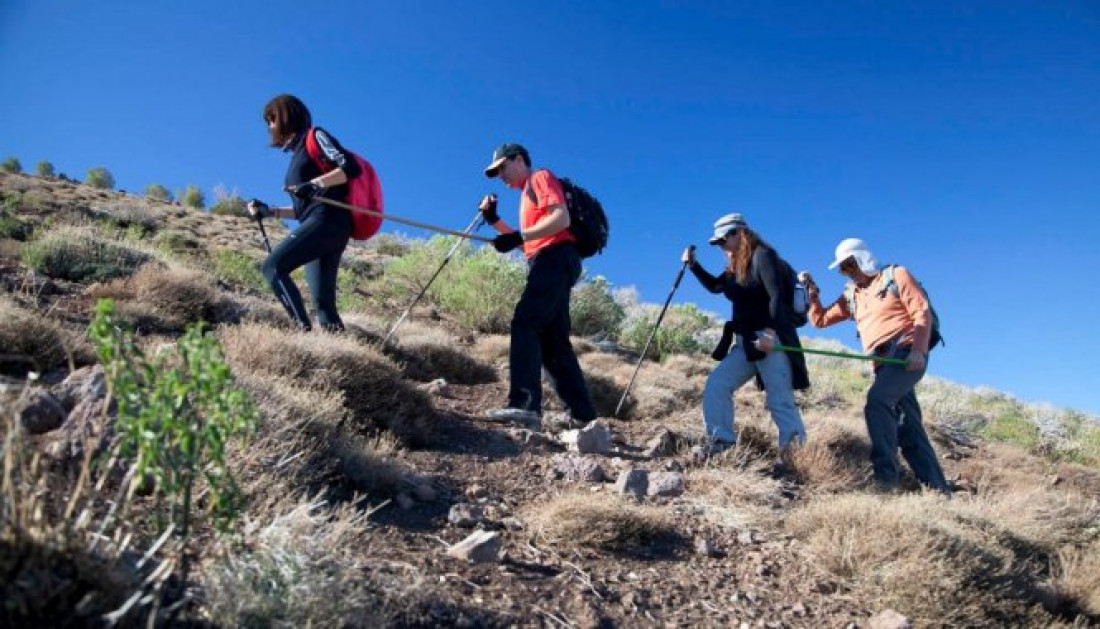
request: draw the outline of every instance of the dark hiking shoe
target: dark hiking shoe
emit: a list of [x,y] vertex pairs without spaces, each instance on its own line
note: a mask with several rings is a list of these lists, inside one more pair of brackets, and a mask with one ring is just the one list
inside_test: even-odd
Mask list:
[[506,407],[490,410],[485,412],[484,417],[491,421],[506,423],[514,423],[538,430],[541,425],[541,419],[537,412],[531,410],[516,408]]

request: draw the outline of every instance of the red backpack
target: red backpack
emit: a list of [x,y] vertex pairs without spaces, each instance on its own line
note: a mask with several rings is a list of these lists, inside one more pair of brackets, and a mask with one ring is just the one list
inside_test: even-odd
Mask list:
[[[348,181],[348,196],[345,202],[354,206],[368,209],[380,214],[384,212],[382,191],[378,176],[369,162],[360,156],[349,151],[360,167],[360,175]],[[382,217],[362,212],[351,211],[353,223],[351,237],[356,240],[367,240],[377,233],[382,223]],[[315,129],[311,128],[307,134],[306,141],[307,152],[313,162],[324,174],[336,168],[324,160],[315,136]]]

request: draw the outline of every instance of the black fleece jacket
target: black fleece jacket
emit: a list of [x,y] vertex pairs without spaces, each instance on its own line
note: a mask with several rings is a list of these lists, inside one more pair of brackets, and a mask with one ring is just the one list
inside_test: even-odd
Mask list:
[[[707,272],[697,261],[689,267],[702,286],[710,292],[723,294],[732,302],[732,313],[731,322],[733,330],[749,341],[756,339],[756,333],[766,328],[775,330],[779,342],[784,346],[802,348],[790,309],[793,286],[787,277],[779,257],[773,248],[762,245],[757,247],[751,262],[749,276],[744,283],[739,283],[728,270],[716,277]],[[796,352],[786,352],[792,368],[792,387],[800,391],[810,386],[804,354]],[[748,358],[753,361],[762,357],[755,348],[741,346]]]

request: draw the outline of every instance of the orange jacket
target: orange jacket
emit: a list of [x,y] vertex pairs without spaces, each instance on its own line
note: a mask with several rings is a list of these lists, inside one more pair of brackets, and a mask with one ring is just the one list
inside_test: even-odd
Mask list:
[[[932,319],[931,308],[922,288],[908,270],[897,265],[893,269],[893,277],[898,289],[898,295],[887,289],[884,274],[880,272],[872,280],[868,286],[860,288],[849,282],[844,294],[826,309],[816,297],[810,300],[809,320],[815,327],[824,328],[846,320],[854,318],[864,351],[871,352],[895,339],[903,346],[911,345],[914,350],[926,354],[931,334]],[[850,294],[855,312],[851,312],[848,301]]]

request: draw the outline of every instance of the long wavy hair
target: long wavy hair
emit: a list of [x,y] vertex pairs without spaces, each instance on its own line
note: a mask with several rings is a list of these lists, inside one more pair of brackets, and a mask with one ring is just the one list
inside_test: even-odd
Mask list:
[[760,246],[770,247],[759,235],[747,226],[741,225],[738,229],[739,237],[737,249],[729,255],[729,262],[726,272],[734,277],[738,283],[744,285],[750,276],[753,256]]
[[271,141],[271,147],[282,147],[297,134],[306,131],[312,127],[312,119],[309,110],[301,100],[291,94],[282,94],[275,97],[264,106],[263,113],[264,121],[269,124],[274,122],[274,127],[270,129]]

